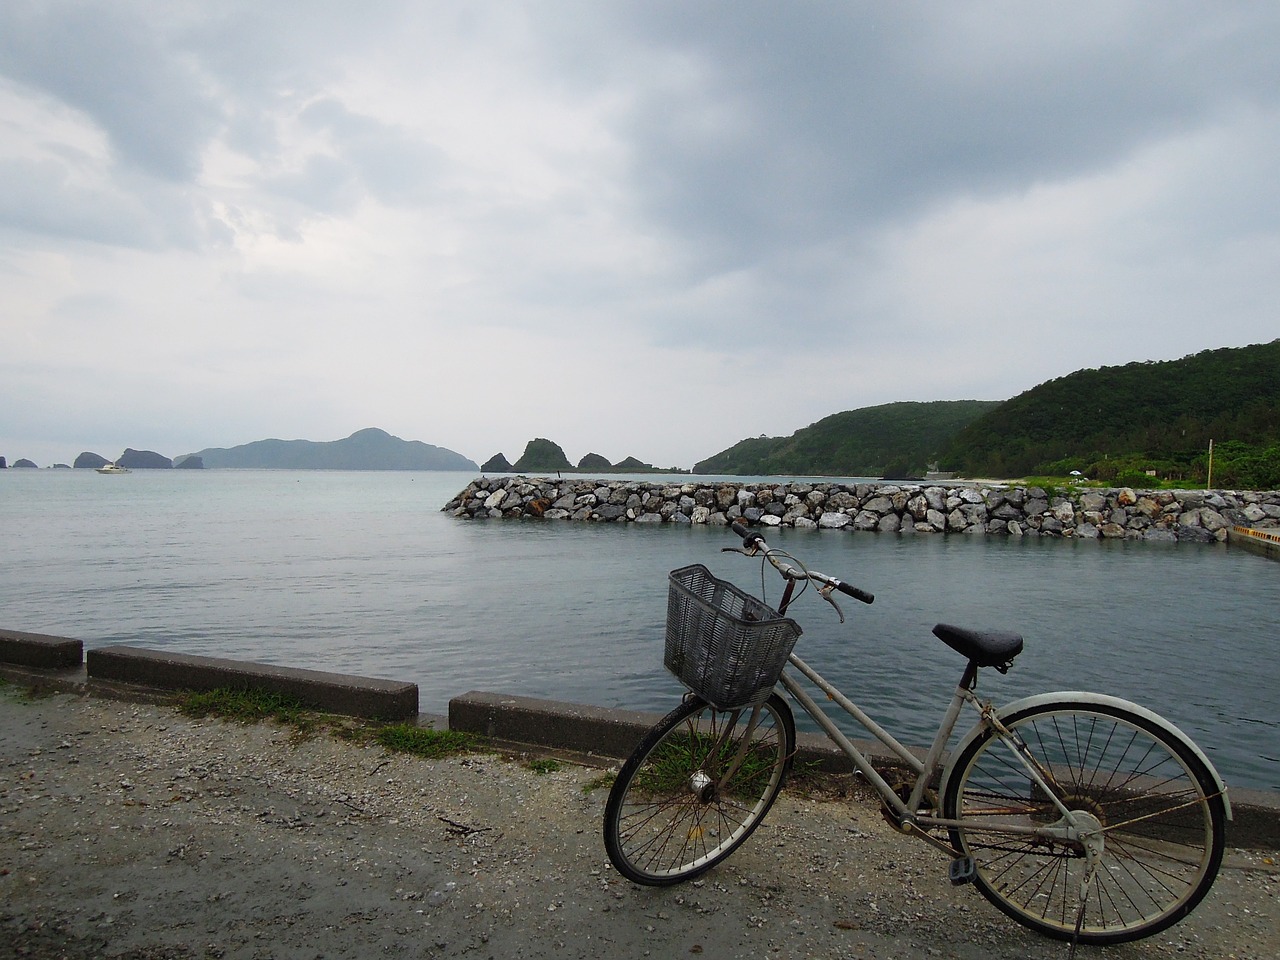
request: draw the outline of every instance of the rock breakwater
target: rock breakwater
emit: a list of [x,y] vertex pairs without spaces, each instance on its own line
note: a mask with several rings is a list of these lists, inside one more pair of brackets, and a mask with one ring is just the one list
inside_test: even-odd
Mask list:
[[597,522],[727,524],[735,520],[767,526],[912,534],[950,534],[1207,541],[1226,540],[1228,528],[1237,524],[1280,530],[1280,492],[1208,490],[1054,489],[1002,485],[808,482],[665,482],[506,476],[477,478],[441,509],[463,519],[530,517]]

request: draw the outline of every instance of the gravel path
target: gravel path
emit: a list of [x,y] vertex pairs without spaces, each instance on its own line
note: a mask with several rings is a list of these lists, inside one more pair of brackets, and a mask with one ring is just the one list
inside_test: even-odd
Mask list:
[[[1066,958],[1068,949],[1009,923],[972,888],[953,889],[945,880],[946,863],[922,845],[897,838],[870,804],[785,794],[752,840],[728,862],[696,882],[664,890],[635,887],[612,873],[598,832],[606,790],[585,790],[601,771],[572,765],[540,775],[515,759],[484,755],[428,762],[322,736],[296,742],[288,728],[187,719],[169,708],[63,695],[31,700],[0,684],[0,957],[267,958],[601,957]],[[1130,958],[1182,957],[1274,959],[1280,952],[1280,877],[1272,855],[1232,850],[1216,888],[1192,917],[1168,932],[1135,945],[1079,952],[1081,957]]]

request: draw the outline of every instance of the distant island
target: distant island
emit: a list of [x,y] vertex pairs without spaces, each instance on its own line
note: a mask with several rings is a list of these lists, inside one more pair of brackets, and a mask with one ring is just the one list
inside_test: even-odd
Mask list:
[[[95,470],[113,463],[127,470],[199,470],[207,467],[222,468],[367,470],[477,471],[475,462],[453,451],[418,441],[406,441],[376,427],[358,431],[345,439],[325,442],[267,439],[229,448],[212,448],[171,459],[154,451],[127,448],[115,461],[91,451],[80,452],[72,467],[83,470]],[[10,465],[0,455],[0,468],[37,468],[37,464],[23,457]],[[58,463],[55,468],[68,468],[67,464]]]
[[676,467],[659,468],[630,456],[614,465],[600,454],[587,453],[575,467],[558,444],[545,438],[535,438],[527,443],[523,455],[513,464],[501,453],[496,454],[485,462],[480,469],[486,473],[688,473],[688,470]]
[[475,462],[451,450],[418,441],[406,441],[378,428],[365,428],[341,440],[322,441],[265,439],[229,448],[209,448],[176,458],[175,466],[180,468],[191,458],[198,457],[207,468],[375,470],[474,471],[480,469]]

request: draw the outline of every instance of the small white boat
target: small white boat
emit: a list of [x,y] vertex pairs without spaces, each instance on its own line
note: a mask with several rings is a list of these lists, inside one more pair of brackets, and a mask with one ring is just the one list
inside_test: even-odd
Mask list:
[[127,474],[132,472],[116,463],[110,463],[95,469],[99,474]]

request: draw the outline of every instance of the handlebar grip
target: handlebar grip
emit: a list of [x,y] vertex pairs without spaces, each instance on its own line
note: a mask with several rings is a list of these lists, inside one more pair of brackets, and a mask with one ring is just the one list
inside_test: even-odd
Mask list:
[[762,539],[758,535],[751,532],[741,523],[735,520],[730,525],[730,529],[743,540],[744,545],[750,542]]
[[853,586],[847,583],[840,582],[835,585],[837,590],[858,600],[866,604],[870,604],[874,602],[874,595]]

